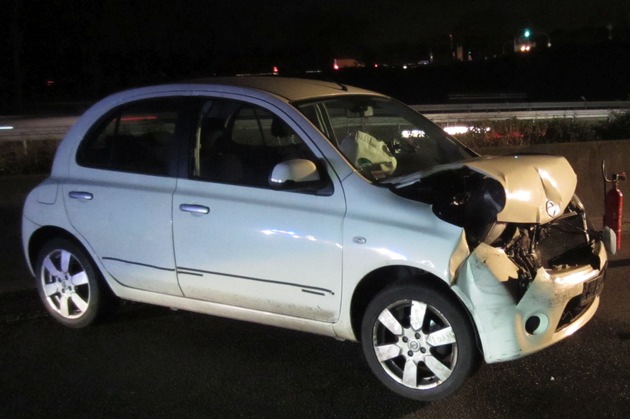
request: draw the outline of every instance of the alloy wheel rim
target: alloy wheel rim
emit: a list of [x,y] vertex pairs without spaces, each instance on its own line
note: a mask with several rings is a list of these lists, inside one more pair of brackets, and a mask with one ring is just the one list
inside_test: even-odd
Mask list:
[[401,385],[412,389],[425,390],[439,386],[449,378],[457,363],[458,356],[457,347],[457,340],[451,325],[443,314],[434,307],[419,301],[411,300],[402,300],[394,303],[385,308],[379,315],[373,326],[373,346],[376,357],[381,366],[388,375]]
[[90,286],[87,273],[82,265],[75,255],[68,251],[63,249],[59,249],[51,252],[44,258],[41,270],[41,281],[43,294],[50,308],[56,313],[66,319],[72,320],[79,318],[85,313],[89,306],[90,298]]

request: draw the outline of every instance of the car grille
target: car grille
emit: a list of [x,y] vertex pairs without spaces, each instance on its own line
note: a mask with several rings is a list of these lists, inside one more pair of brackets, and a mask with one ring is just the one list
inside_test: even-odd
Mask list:
[[[584,249],[585,251],[576,253],[576,249],[582,249],[588,246],[587,235],[584,230],[584,224],[582,218],[578,214],[557,220],[544,227],[545,228],[541,238],[536,247],[536,251],[543,266],[548,268],[564,264],[585,264],[589,263],[588,256],[590,249]],[[575,259],[580,256],[586,258],[581,261]]]
[[[604,274],[601,274],[600,276],[584,283],[583,293],[571,299],[567,304],[556,329],[556,332],[561,330],[575,321],[592,305],[596,297],[598,297],[602,292],[604,284]],[[605,269],[601,271],[605,273]]]

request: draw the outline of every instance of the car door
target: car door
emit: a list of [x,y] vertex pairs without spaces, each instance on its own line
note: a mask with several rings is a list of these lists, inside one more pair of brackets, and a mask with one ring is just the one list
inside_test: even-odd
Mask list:
[[190,172],[188,179],[179,179],[173,202],[174,239],[178,277],[181,288],[187,297],[267,312],[331,322],[337,318],[340,304],[342,253],[342,226],[345,204],[341,187],[324,173],[325,181],[317,188],[305,191],[275,190],[269,187],[269,177],[274,164],[288,159],[299,158],[316,161],[317,157],[293,128],[276,115],[263,107],[230,100],[209,100],[202,109],[196,143],[193,148]]
[[113,111],[93,128],[78,149],[77,158],[78,166],[73,166],[68,180],[63,186],[65,203],[70,221],[98,257],[107,271],[115,280],[128,287],[174,295],[182,295],[177,282],[173,249],[171,216],[172,198],[175,188],[176,140],[181,134],[180,124],[182,108],[180,99],[163,99],[138,101]]

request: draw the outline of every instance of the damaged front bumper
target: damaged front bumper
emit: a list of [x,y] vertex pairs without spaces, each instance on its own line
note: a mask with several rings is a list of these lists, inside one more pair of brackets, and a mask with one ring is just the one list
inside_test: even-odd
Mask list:
[[521,357],[549,346],[570,335],[587,323],[594,315],[598,307],[607,261],[606,248],[598,241],[592,241],[589,245],[590,253],[589,264],[548,268],[539,266],[524,290],[522,284],[522,267],[517,266],[503,249],[482,243],[476,248],[459,269],[453,288],[467,305],[477,327],[484,358],[487,363],[505,361]]
[[448,270],[452,288],[466,306],[476,325],[482,351],[487,362],[507,361],[538,351],[570,335],[589,321],[597,310],[607,263],[607,255],[599,233],[594,232],[586,216],[584,207],[575,193],[578,178],[565,157],[538,155],[518,155],[514,156],[490,156],[434,167],[429,170],[390,180],[392,190],[403,197],[432,205],[433,213],[443,221],[462,228],[459,243],[452,253]]

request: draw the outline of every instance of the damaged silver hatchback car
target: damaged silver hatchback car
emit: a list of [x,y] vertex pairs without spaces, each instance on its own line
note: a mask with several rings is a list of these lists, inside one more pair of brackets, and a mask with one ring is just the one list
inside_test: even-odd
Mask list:
[[575,195],[576,175],[564,157],[547,156],[480,157],[413,110],[388,97],[357,88],[327,82],[271,77],[218,79],[130,90],[106,98],[87,111],[68,133],[57,151],[50,177],[29,194],[23,212],[23,245],[44,305],[55,319],[70,327],[85,327],[99,317],[109,296],[360,341],[369,367],[386,386],[401,395],[419,400],[436,400],[456,392],[474,370],[480,355],[489,363],[515,359],[542,349],[572,334],[592,318],[598,307],[607,260],[605,248],[587,221],[583,205]]

